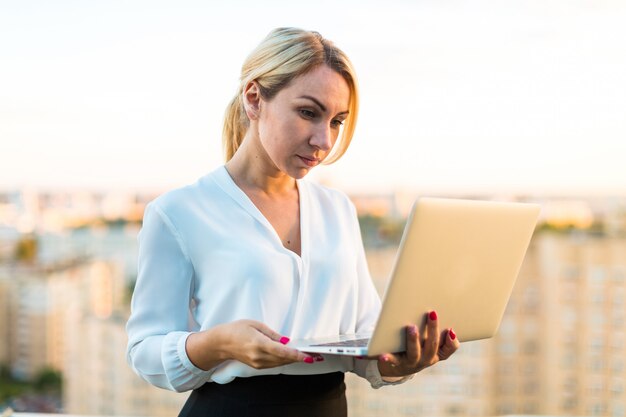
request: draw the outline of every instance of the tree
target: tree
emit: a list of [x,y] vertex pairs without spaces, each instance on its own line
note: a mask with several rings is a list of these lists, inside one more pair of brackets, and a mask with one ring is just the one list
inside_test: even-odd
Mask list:
[[36,260],[37,256],[38,248],[38,242],[35,236],[31,235],[28,235],[21,238],[17,243],[15,251],[15,258],[17,261],[24,262],[32,263]]
[[53,369],[49,368],[43,368],[37,375],[34,381],[34,388],[39,392],[60,392],[62,387],[62,377],[61,373]]

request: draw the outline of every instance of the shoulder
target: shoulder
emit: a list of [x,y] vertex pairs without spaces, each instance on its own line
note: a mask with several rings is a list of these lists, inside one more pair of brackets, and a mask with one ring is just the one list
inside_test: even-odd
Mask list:
[[353,216],[356,212],[355,207],[348,195],[337,189],[330,187],[307,181],[306,184],[311,199],[319,204],[321,209],[336,212],[341,211],[345,211],[345,214]]
[[215,180],[216,173],[220,170],[218,169],[200,178],[193,183],[170,190],[162,194],[150,202],[147,208],[153,209],[168,217],[177,217],[182,214],[195,210],[196,207],[204,202],[221,198],[222,194]]

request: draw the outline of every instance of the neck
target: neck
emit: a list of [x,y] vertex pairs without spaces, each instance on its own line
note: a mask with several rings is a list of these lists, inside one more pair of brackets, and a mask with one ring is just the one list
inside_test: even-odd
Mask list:
[[257,138],[250,134],[250,128],[240,146],[233,157],[225,164],[227,170],[237,185],[244,190],[252,190],[261,191],[268,195],[284,195],[293,192],[296,188],[296,180],[280,170],[276,167],[260,144]]

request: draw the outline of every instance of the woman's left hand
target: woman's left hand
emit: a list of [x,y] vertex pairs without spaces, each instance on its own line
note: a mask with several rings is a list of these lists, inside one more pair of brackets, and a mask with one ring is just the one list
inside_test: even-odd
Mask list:
[[407,326],[406,335],[406,352],[395,354],[386,353],[378,356],[378,366],[381,376],[386,377],[400,377],[410,375],[418,372],[438,362],[448,358],[459,348],[460,344],[453,329],[445,329],[440,333],[437,319],[437,315],[435,311],[431,311],[427,316],[427,322],[423,333],[420,338],[419,326],[413,325]]

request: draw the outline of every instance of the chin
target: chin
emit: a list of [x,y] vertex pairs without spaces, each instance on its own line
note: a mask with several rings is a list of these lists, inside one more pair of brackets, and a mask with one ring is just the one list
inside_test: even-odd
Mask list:
[[297,169],[292,172],[288,172],[288,175],[297,180],[304,178],[311,170],[312,169],[305,169],[299,168],[301,169]]

